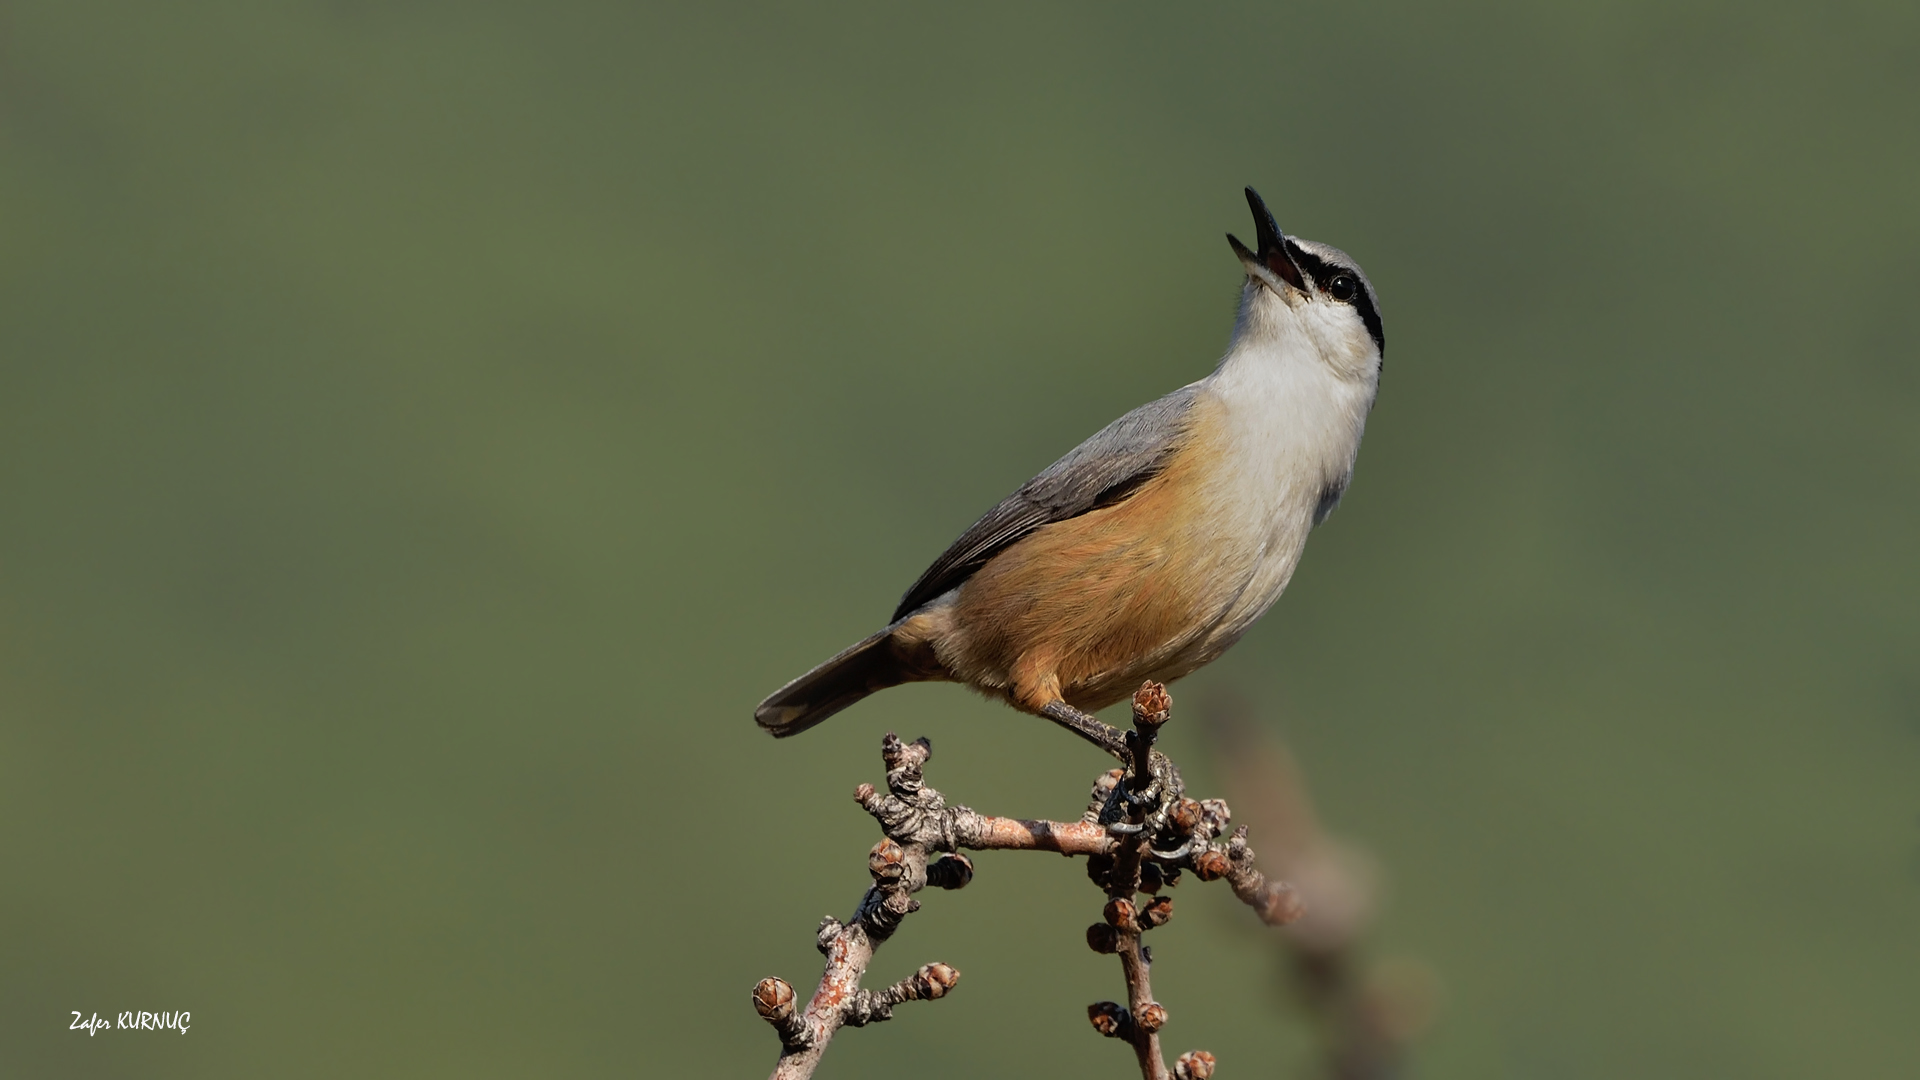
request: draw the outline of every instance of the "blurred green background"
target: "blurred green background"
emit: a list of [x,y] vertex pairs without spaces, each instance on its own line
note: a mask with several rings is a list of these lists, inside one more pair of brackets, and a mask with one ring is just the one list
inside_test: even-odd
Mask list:
[[[746,994],[762,975],[814,979],[813,926],[857,899],[874,828],[847,795],[879,776],[882,731],[933,738],[932,780],[955,800],[1003,814],[1072,816],[1102,761],[1055,729],[946,686],[894,690],[798,741],[770,741],[748,719],[763,694],[878,625],[918,570],[985,507],[1114,415],[1207,372],[1226,341],[1240,273],[1220,234],[1249,229],[1239,187],[1259,186],[1288,230],[1353,252],[1380,288],[1391,347],[1355,485],[1281,603],[1236,650],[1175,693],[1238,692],[1298,752],[1331,827],[1374,851],[1392,882],[1379,948],[1427,963],[1444,989],[1443,1017],[1414,1057],[1419,1077],[1920,1076],[1920,366],[1920,10],[1910,3],[1735,3],[688,7],[257,1],[152,5],[9,4],[0,18],[0,493],[0,1062],[16,1077],[760,1075],[776,1049]],[[876,981],[940,958],[966,973],[954,997],[836,1040],[824,1076],[1126,1075],[1128,1055],[1086,1028],[1084,1005],[1119,991],[1116,966],[1081,942],[1100,900],[1073,863],[989,854],[966,893],[934,895],[876,962]],[[1209,1047],[1229,1077],[1298,1075],[1308,1046],[1252,919],[1203,889],[1155,945],[1171,1048]],[[192,1010],[188,1035],[69,1032],[70,1011]],[[1194,727],[1173,725],[1171,747],[1203,794],[1213,780]]]

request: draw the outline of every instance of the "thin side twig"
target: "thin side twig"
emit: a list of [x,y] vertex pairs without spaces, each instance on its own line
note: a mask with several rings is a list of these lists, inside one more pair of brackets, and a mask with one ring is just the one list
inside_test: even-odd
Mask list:
[[959,972],[945,963],[926,964],[910,977],[876,993],[860,986],[875,952],[920,905],[913,894],[930,883],[943,888],[961,888],[971,879],[972,869],[964,856],[943,857],[929,867],[929,852],[952,849],[949,819],[943,816],[944,799],[922,781],[921,770],[932,749],[927,739],[905,744],[890,732],[883,741],[882,755],[888,769],[889,796],[878,796],[870,785],[861,785],[855,796],[881,820],[887,836],[869,852],[868,869],[873,881],[849,921],[844,924],[829,916],[821,924],[815,944],[827,959],[820,981],[804,1010],[795,1013],[793,989],[781,979],[765,979],[754,989],[754,1005],[781,1037],[782,1051],[772,1075],[775,1080],[801,1080],[812,1075],[832,1038],[842,1026],[858,1026],[891,1019],[893,1006],[909,1000],[934,1000],[944,996],[958,982]]

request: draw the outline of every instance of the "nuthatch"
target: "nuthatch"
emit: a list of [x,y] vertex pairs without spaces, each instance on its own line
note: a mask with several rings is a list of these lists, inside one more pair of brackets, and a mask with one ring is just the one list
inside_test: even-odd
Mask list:
[[1348,485],[1382,368],[1384,337],[1377,301],[1365,274],[1343,251],[1282,234],[1257,193],[1247,188],[1259,250],[1227,236],[1246,273],[1231,343],[1213,374],[1124,415],[1088,439],[986,513],[942,554],[905,593],[889,625],[778,690],[756,708],[756,721],[777,737],[796,735],[880,689],[915,681],[957,681],[1102,743],[1100,723],[1086,714],[1125,699],[1145,680],[1171,681],[1219,657],[1279,597],[1294,571],[1310,531],[1331,513]]

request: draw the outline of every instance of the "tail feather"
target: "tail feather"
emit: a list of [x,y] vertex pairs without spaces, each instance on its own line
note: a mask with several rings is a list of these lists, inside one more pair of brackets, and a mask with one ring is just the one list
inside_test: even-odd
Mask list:
[[890,630],[882,630],[845,650],[770,695],[755,710],[755,720],[777,739],[795,735],[816,725],[873,693],[909,681],[888,641]]

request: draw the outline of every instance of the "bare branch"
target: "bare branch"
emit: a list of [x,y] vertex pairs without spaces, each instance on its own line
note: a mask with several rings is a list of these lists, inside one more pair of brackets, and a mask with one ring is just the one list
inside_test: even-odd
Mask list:
[[1272,926],[1281,926],[1295,921],[1305,914],[1305,905],[1295,890],[1287,883],[1269,881],[1254,864],[1254,854],[1247,844],[1247,826],[1241,825],[1236,829],[1227,846],[1228,867],[1225,877],[1235,896],[1251,907],[1264,922]]
[[1134,695],[1134,729],[1125,736],[1132,766],[1124,777],[1109,775],[1094,789],[1096,802],[1105,797],[1106,807],[1089,809],[1103,818],[1114,816],[1110,808],[1124,807],[1122,819],[1107,822],[1116,844],[1110,860],[1103,860],[1109,899],[1103,911],[1105,925],[1088,928],[1088,942],[1096,951],[1118,953],[1128,992],[1127,1006],[1103,1001],[1089,1007],[1089,1019],[1101,1034],[1127,1041],[1134,1049],[1144,1080],[1168,1080],[1170,1074],[1161,1054],[1158,1033],[1167,1021],[1167,1010],[1152,998],[1149,956],[1140,935],[1171,917],[1172,900],[1163,898],[1147,908],[1153,914],[1145,918],[1133,899],[1143,884],[1142,867],[1152,853],[1150,819],[1161,816],[1174,797],[1177,780],[1171,769],[1155,767],[1166,759],[1152,749],[1160,727],[1170,718],[1171,701],[1162,685],[1149,682]]
[[1067,856],[1105,854],[1111,850],[1112,844],[1104,828],[1093,822],[1065,823],[992,817],[968,813],[967,818],[957,823],[956,832],[961,846],[976,850],[1030,850],[1056,852]]
[[881,823],[887,835],[869,852],[868,869],[873,881],[847,924],[826,917],[817,936],[817,946],[827,959],[818,987],[802,1013],[794,1015],[792,987],[778,979],[765,979],[755,988],[754,1005],[781,1037],[782,1051],[772,1075],[775,1080],[799,1080],[812,1075],[832,1038],[843,1025],[859,1026],[891,1019],[893,1006],[909,1000],[937,1000],[956,985],[960,972],[943,963],[926,964],[914,975],[878,992],[859,986],[876,951],[920,905],[912,895],[931,882],[940,888],[960,888],[972,879],[972,865],[964,856],[939,859],[929,874],[928,852],[951,849],[951,818],[939,793],[925,786],[920,772],[932,749],[927,739],[905,744],[890,732],[882,742],[882,756],[887,768],[888,795],[882,796],[863,783],[855,796]]
[[780,979],[769,977],[759,982],[754,992],[754,1004],[759,1014],[773,1026],[785,1045],[801,1042],[806,1032],[805,1020],[795,1011],[795,993],[791,985]]
[[922,966],[914,975],[876,992],[860,986],[876,951],[921,904],[913,895],[925,888],[960,889],[972,881],[975,865],[961,850],[1031,850],[1086,857],[1088,876],[1108,894],[1102,922],[1088,928],[1085,939],[1095,952],[1118,955],[1127,989],[1127,1003],[1099,1002],[1088,1009],[1094,1028],[1133,1046],[1144,1080],[1208,1080],[1215,1058],[1205,1051],[1189,1051],[1168,1068],[1158,1040],[1169,1013],[1153,996],[1150,975],[1152,955],[1141,938],[1172,919],[1173,900],[1160,894],[1189,870],[1202,880],[1225,878],[1234,892],[1270,924],[1296,919],[1303,907],[1287,885],[1270,881],[1256,868],[1244,827],[1223,844],[1214,842],[1232,819],[1224,801],[1185,798],[1178,768],[1154,747],[1159,730],[1171,717],[1172,700],[1161,685],[1147,682],[1134,697],[1133,729],[1124,734],[1081,714],[1058,717],[1125,763],[1096,780],[1085,813],[1075,823],[994,817],[948,803],[923,777],[932,746],[925,738],[905,743],[889,732],[882,743],[886,789],[860,784],[854,797],[879,825],[885,837],[868,852],[869,886],[848,922],[825,918],[816,942],[826,961],[819,983],[803,1010],[791,985],[774,977],[760,981],[753,994],[755,1008],[780,1036],[782,1049],[773,1080],[810,1078],[838,1029],[891,1019],[894,1007],[906,1001],[939,999],[954,987],[960,973],[942,962]]

